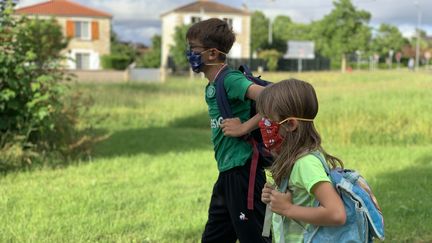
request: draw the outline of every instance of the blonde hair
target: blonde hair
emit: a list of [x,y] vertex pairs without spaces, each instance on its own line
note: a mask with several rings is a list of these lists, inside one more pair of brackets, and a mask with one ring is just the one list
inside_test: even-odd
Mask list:
[[[313,86],[307,82],[295,79],[287,79],[268,86],[262,91],[257,100],[256,105],[258,113],[263,116],[275,121],[280,121],[288,117],[294,117],[308,119],[314,119],[318,112],[318,100]],[[293,166],[296,161],[303,156],[313,151],[319,150],[324,156],[327,162],[334,168],[338,164],[343,168],[343,162],[339,159],[325,152],[321,145],[321,138],[313,123],[314,122],[297,120],[298,124],[297,128],[293,131],[286,134],[281,146],[280,151],[276,157],[271,169],[272,177],[278,186],[284,177],[289,177]],[[282,123],[281,128],[288,125],[286,123]]]

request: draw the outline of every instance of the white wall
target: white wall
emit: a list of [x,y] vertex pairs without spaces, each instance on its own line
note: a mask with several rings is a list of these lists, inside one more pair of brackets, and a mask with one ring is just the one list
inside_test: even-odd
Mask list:
[[90,70],[96,70],[100,69],[100,57],[99,53],[95,52],[94,50],[88,49],[71,49],[69,53],[68,51],[67,58],[68,56],[67,65],[69,69],[76,69],[76,63],[75,61],[76,53],[85,53],[90,55],[89,71]]

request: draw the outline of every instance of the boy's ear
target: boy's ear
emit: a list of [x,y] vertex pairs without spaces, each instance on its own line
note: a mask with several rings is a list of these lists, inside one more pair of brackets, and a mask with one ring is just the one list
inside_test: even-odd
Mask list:
[[211,49],[209,52],[209,59],[214,60],[216,60],[218,57],[219,52],[214,49]]

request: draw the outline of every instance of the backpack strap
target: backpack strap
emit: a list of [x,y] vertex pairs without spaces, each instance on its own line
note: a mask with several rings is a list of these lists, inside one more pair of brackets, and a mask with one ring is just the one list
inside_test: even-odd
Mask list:
[[328,174],[326,175],[330,175],[330,169],[326,161],[322,155],[319,151],[315,151],[311,152],[311,154],[318,158],[321,162],[324,168],[326,173]]
[[267,204],[266,207],[264,220],[263,227],[262,236],[264,237],[268,237],[270,236],[272,221],[273,212],[272,212],[269,204]]
[[[228,101],[228,97],[224,85],[224,81],[226,76],[230,70],[228,67],[225,67],[219,74],[216,78],[215,82],[216,88],[216,99],[219,110],[223,119],[230,118],[234,117],[232,110]],[[254,139],[248,136],[248,141],[251,145],[253,149],[249,178],[248,190],[247,203],[247,208],[253,211],[254,207],[254,192],[256,173],[259,157],[259,152],[258,148],[257,143]]]
[[[279,239],[279,243],[285,243],[285,234],[284,223],[286,219],[286,217],[282,216],[281,215],[282,219],[279,230],[280,234]],[[289,181],[287,177],[286,177],[282,179],[279,189],[280,192],[284,193],[288,191],[288,187]],[[296,223],[305,230],[306,229],[304,225],[298,221],[293,219],[290,219]]]
[[223,119],[229,118],[233,118],[233,114],[230,105],[228,101],[228,97],[224,86],[224,82],[225,78],[229,71],[230,71],[228,67],[225,67],[219,74],[216,78],[215,82],[216,90],[216,99],[219,110]]
[[248,139],[252,146],[253,150],[253,151],[250,170],[249,177],[248,191],[247,202],[247,208],[251,210],[255,209],[254,208],[254,194],[255,182],[257,166],[258,165],[259,153],[257,145],[257,143],[254,139],[250,138],[251,139]]
[[249,67],[245,64],[241,65],[240,66],[238,69],[245,75],[249,76],[253,76],[252,72]]

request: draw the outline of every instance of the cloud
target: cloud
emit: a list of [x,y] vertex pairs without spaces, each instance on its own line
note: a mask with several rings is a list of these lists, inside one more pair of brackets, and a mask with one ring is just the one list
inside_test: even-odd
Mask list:
[[113,25],[114,31],[119,35],[119,39],[125,41],[132,41],[142,43],[149,45],[151,44],[151,38],[155,35],[160,35],[161,24],[159,20],[149,20],[145,21],[135,20],[114,20]]
[[[113,28],[119,35],[121,39],[135,41],[150,44],[150,38],[155,34],[160,34],[160,15],[181,6],[185,5],[195,0],[82,0],[72,0],[87,6],[97,8],[110,13],[113,15]],[[421,8],[417,8],[413,1],[401,0],[351,0],[356,8],[368,11],[372,16],[370,23],[373,26],[377,26],[382,23],[389,23],[398,27],[405,36],[415,31],[418,10],[422,11],[422,21],[421,28],[432,34],[432,14],[428,14],[432,8],[432,0],[417,0]],[[251,11],[259,10],[270,16],[285,15],[290,16],[293,21],[305,23],[320,19],[327,14],[333,9],[333,0],[318,0],[298,1],[276,0],[212,0],[217,2],[239,8],[241,8],[242,4],[246,4]],[[44,0],[20,0],[20,6],[41,2]]]

